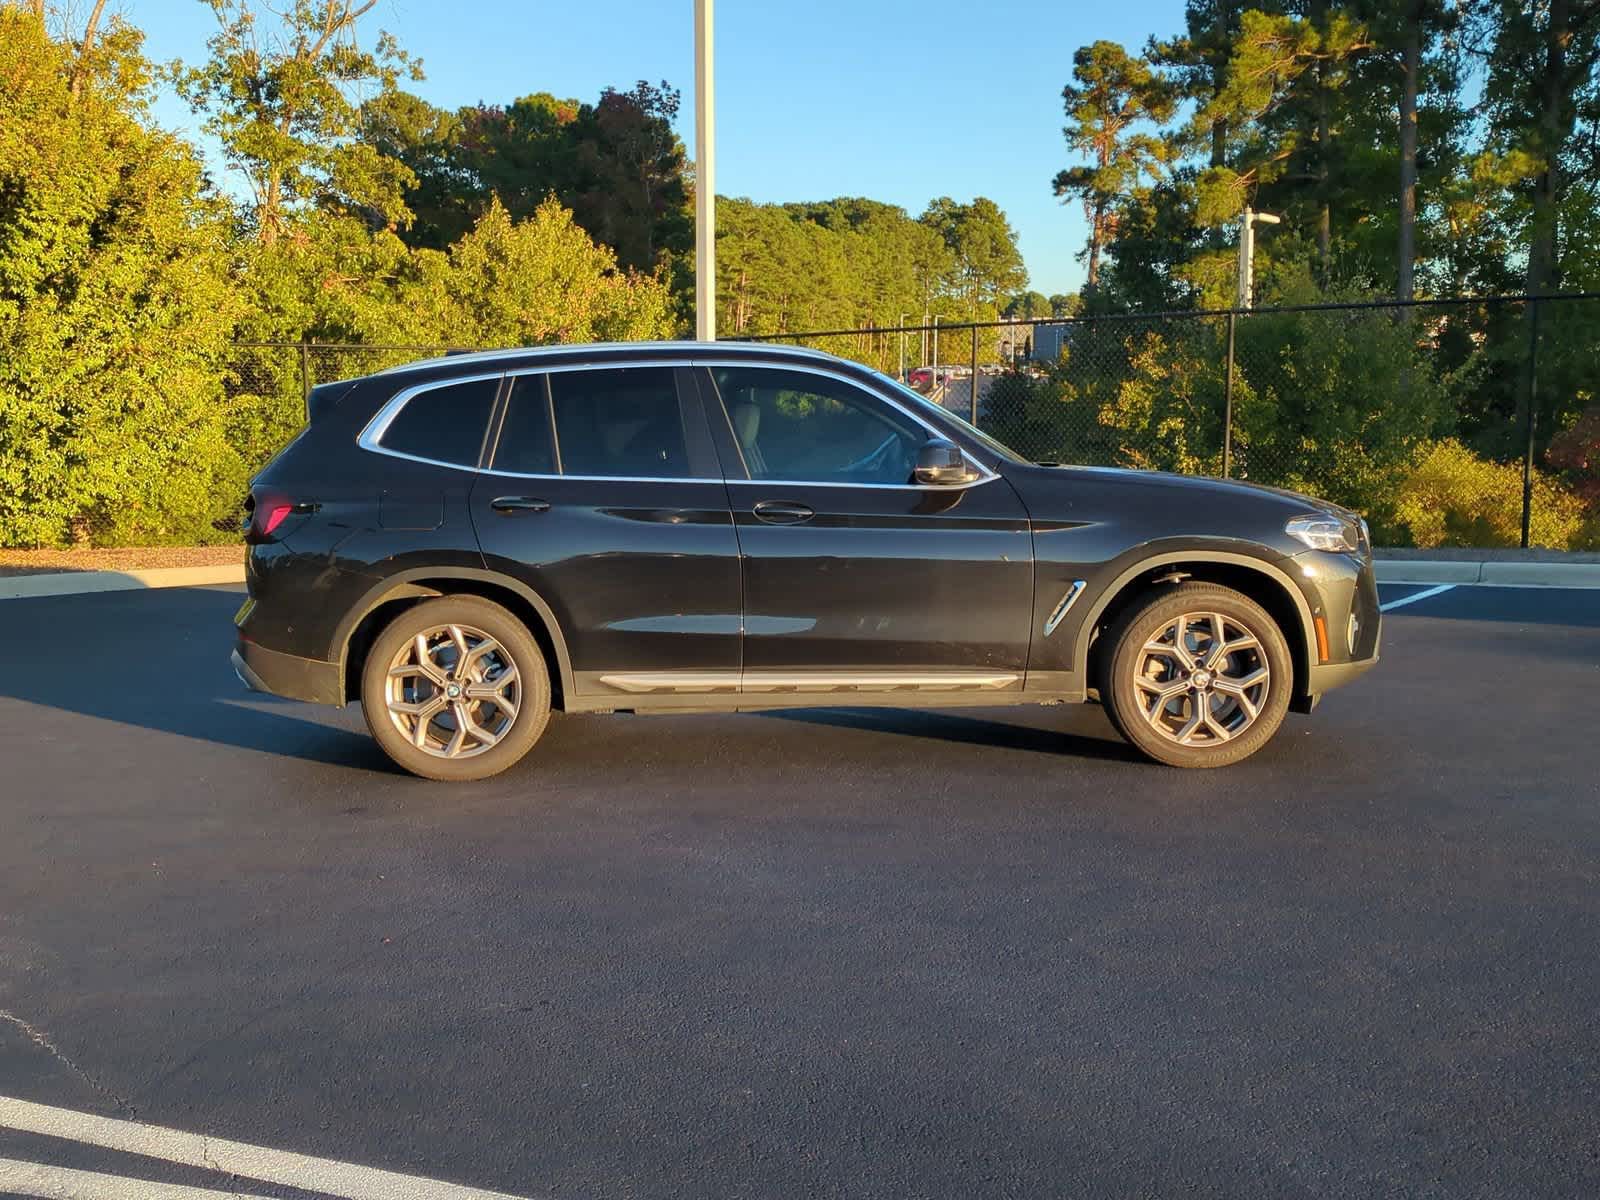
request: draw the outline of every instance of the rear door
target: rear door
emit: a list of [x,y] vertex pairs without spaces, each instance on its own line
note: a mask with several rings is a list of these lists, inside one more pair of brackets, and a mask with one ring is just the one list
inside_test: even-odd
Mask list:
[[891,401],[834,372],[784,365],[708,364],[701,378],[729,477],[729,494],[742,551],[745,625],[743,691],[750,693],[885,691],[936,692],[1020,688],[1029,646],[1033,583],[1032,542],[1026,510],[1008,482],[986,471],[968,486],[923,486],[912,481],[917,450],[937,433]]
[[489,461],[472,488],[471,509],[486,565],[529,585],[553,609],[571,658],[578,701],[610,696],[619,708],[627,696],[736,691],[740,659],[740,582],[738,547],[724,486],[698,395],[686,370],[669,363],[545,369],[511,373]]

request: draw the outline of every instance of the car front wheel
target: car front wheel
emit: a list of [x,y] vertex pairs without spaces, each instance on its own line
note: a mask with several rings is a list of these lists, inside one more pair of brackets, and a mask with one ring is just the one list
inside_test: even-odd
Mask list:
[[1215,584],[1187,583],[1157,592],[1123,616],[1108,634],[1109,658],[1103,662],[1101,694],[1119,731],[1146,755],[1168,765],[1200,768],[1224,766],[1243,760],[1268,742],[1284,720],[1293,687],[1293,662],[1283,633],[1270,615],[1246,595]]
[[552,692],[544,658],[525,625],[503,607],[474,595],[433,598],[402,611],[374,640],[363,669],[361,693],[365,719],[374,738],[398,765],[423,778],[451,781],[481,780],[511,767],[531,749],[548,723]]

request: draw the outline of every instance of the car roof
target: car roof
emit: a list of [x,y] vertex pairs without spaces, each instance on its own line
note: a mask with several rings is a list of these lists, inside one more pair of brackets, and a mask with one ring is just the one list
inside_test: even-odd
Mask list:
[[535,364],[544,359],[568,359],[595,356],[613,361],[629,358],[681,358],[687,360],[695,356],[786,358],[859,366],[822,351],[782,343],[674,340],[594,343],[566,343],[544,346],[487,350],[459,353],[397,365],[376,373],[389,375],[442,367],[487,366]]

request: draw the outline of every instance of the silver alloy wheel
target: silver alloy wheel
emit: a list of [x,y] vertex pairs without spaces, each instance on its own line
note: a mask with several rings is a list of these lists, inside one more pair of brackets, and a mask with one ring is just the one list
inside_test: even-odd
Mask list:
[[1264,707],[1272,679],[1265,650],[1255,633],[1235,617],[1213,612],[1187,613],[1166,623],[1140,650],[1133,682],[1143,719],[1163,737],[1181,746],[1195,747],[1217,745],[1233,740],[1254,724]]
[[385,684],[385,699],[391,722],[413,746],[439,758],[460,759],[483,753],[501,741],[516,720],[521,700],[521,686],[517,667],[502,644],[487,633],[465,624],[448,624],[418,632],[391,660]]

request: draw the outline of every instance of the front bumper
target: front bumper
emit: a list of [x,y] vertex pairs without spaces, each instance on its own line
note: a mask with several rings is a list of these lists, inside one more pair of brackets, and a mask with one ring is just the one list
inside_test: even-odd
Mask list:
[[241,638],[231,656],[232,665],[241,681],[251,690],[302,701],[340,706],[344,703],[340,664],[305,658],[267,649]]
[[1370,558],[1312,551],[1293,557],[1293,570],[1309,604],[1314,622],[1320,627],[1319,637],[1309,648],[1305,686],[1292,705],[1296,711],[1309,712],[1325,692],[1355,680],[1378,663],[1382,621],[1374,567]]
[[1308,692],[1314,697],[1318,697],[1325,692],[1353,681],[1378,664],[1379,657],[1375,651],[1368,659],[1341,663],[1330,663],[1310,666]]

